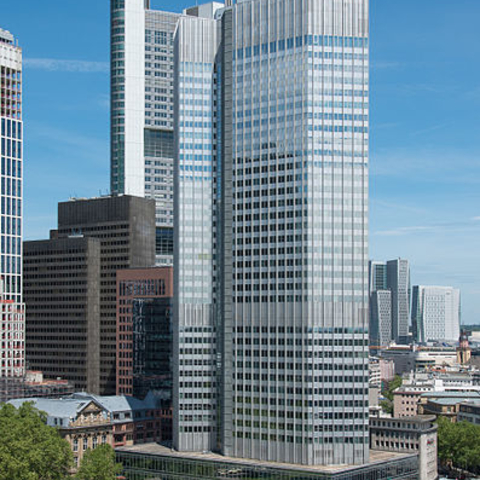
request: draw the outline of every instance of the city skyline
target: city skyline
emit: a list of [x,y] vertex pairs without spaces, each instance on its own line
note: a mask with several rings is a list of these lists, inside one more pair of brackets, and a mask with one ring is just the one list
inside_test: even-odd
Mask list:
[[[480,6],[471,0],[435,3],[435,12],[410,0],[398,5],[388,2],[372,2],[372,117],[371,258],[410,258],[412,269],[412,284],[450,284],[462,290],[462,317],[465,324],[477,322],[479,282],[475,277],[479,267],[475,234],[480,232],[478,205],[478,167],[474,164],[480,148],[474,133],[479,126],[474,114],[479,100],[478,87],[472,81],[477,70],[473,63],[480,46],[475,36],[472,12],[480,11]],[[109,66],[109,7],[98,2],[87,2],[60,10],[52,1],[41,6],[29,1],[21,6],[30,9],[36,24],[20,13],[20,5],[10,4],[4,8],[3,26],[20,39],[25,55],[26,138],[26,176],[25,239],[45,237],[55,218],[56,202],[75,196],[87,197],[109,189]],[[190,3],[152,2],[152,7],[179,11]],[[442,34],[446,27],[444,18],[451,18],[451,35],[446,39]],[[58,28],[47,31],[40,26],[53,19]],[[70,14],[80,20],[72,25],[64,21]],[[407,10],[416,8],[416,17],[412,20]]]

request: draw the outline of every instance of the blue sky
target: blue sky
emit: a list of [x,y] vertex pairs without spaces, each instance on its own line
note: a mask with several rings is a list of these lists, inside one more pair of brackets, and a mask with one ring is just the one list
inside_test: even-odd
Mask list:
[[[479,0],[371,0],[371,241],[370,256],[377,259],[408,258],[412,265],[412,284],[452,285],[462,289],[463,323],[480,323],[480,64],[480,39],[478,32]],[[108,66],[109,44],[109,2],[105,0],[60,1],[56,0],[23,0],[19,2],[2,2],[0,25],[15,34],[24,50],[25,190],[25,239],[47,238],[49,229],[56,226],[56,204],[73,196],[90,196],[108,192],[109,185],[109,83]],[[192,2],[152,0],[152,7],[178,11]]]

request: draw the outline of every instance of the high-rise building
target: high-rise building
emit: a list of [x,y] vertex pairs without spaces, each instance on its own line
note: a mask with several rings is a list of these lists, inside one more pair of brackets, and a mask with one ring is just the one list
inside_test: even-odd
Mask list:
[[387,262],[387,284],[392,293],[392,336],[394,341],[399,344],[403,344],[408,343],[409,339],[410,323],[410,304],[411,296],[410,269],[408,260],[401,259],[393,260]]
[[173,260],[173,74],[173,35],[179,18],[178,14],[151,10],[149,0],[111,0],[111,190],[113,194],[125,194],[153,198],[156,202],[156,224],[157,228],[156,257],[157,265],[171,265]]
[[117,272],[117,395],[124,394],[143,399],[152,390],[165,408],[171,409],[173,384],[173,369],[172,365],[173,351],[173,272],[171,267],[159,267],[155,268],[122,270]]
[[0,282],[0,377],[19,377],[25,374],[24,351],[24,307],[22,301],[22,252],[23,144],[22,100],[22,50],[15,42],[14,36],[8,31],[0,29],[0,125],[1,147],[1,185],[0,189],[1,209],[0,238],[1,236]]
[[229,456],[309,465],[328,464],[360,464],[368,461],[368,10],[367,0],[243,0],[221,10],[216,7],[188,9],[179,20],[174,39],[175,156],[174,375],[174,447],[181,451],[218,451]]
[[123,269],[152,267],[155,263],[155,205],[154,200],[125,195],[99,198],[72,200],[58,204],[58,237],[63,238],[73,235],[81,235],[100,239],[100,260],[101,264],[100,287],[100,393],[104,395],[115,394],[116,388],[116,272]]
[[101,275],[100,252],[100,239],[73,237],[69,238],[24,242],[24,292],[28,322],[26,326],[26,356],[30,368],[42,371],[45,377],[51,379],[63,378],[70,381],[78,391],[87,391],[91,393],[100,393],[100,287]]
[[457,342],[460,335],[460,320],[461,316],[460,295],[460,290],[450,287],[428,286],[413,286],[412,313],[412,318],[414,329],[414,333],[417,341],[423,343],[430,341],[444,341]]
[[[118,270],[151,267],[155,264],[155,206],[153,200],[125,195],[121,196],[86,199],[73,199],[58,205],[58,230],[52,231],[51,240],[43,242],[25,242],[28,253],[25,260],[25,287],[28,291],[28,309],[31,314],[27,327],[28,359],[32,368],[45,371],[46,376],[59,376],[77,382],[84,382],[89,391],[107,395],[116,393],[117,308],[116,274]],[[77,378],[71,378],[78,370]]]
[[370,261],[369,266],[370,317],[370,344],[377,346],[386,346],[393,341],[399,344],[404,344],[409,342],[410,308],[410,276],[409,261],[401,259],[384,262],[378,261]]

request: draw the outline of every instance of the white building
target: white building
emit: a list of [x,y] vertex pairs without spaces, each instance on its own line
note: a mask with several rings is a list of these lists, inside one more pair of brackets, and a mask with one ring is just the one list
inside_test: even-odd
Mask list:
[[216,7],[188,10],[179,20],[174,40],[175,221],[175,338],[174,445],[177,450],[218,451],[231,456],[309,465],[326,464],[361,464],[368,461],[368,106],[368,2],[364,0],[325,1],[244,0],[216,11]]
[[23,148],[22,97],[22,50],[15,43],[14,37],[10,32],[0,29],[0,93],[1,181],[0,193],[1,201],[1,212],[0,235],[1,239],[0,278],[0,376],[22,376],[24,372],[24,307],[22,301],[22,248]]
[[415,286],[413,290],[412,313],[412,318],[416,335],[417,341],[421,343],[425,343],[431,341],[442,341],[457,342],[460,335],[460,290],[450,287],[426,286]]
[[126,194],[156,199],[157,247],[157,265],[171,265],[173,261],[173,69],[173,35],[179,18],[179,14],[151,10],[149,0],[111,0],[111,190],[113,194]]

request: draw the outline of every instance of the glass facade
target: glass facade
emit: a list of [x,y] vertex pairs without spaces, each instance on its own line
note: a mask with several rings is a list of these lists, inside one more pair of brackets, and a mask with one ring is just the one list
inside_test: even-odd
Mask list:
[[[369,114],[368,1],[346,0],[340,9],[336,0],[244,0],[222,10],[213,20],[184,16],[180,20],[175,39],[175,153],[175,289],[178,300],[178,373],[175,383],[178,410],[173,424],[179,429],[174,445],[178,450],[215,450],[229,456],[302,464],[362,464],[368,461],[368,124]],[[219,362],[215,377],[205,367]],[[189,347],[191,341],[202,345]]]
[[0,226],[0,335],[2,339],[0,346],[0,377],[20,376],[24,374],[24,310],[22,302],[22,262],[23,174],[23,133],[22,110],[22,49],[15,44],[13,35],[0,28],[0,140],[1,168],[0,201],[1,205]]
[[418,459],[416,455],[357,468],[341,470],[335,473],[311,472],[307,470],[282,468],[272,466],[233,462],[183,458],[179,456],[162,456],[122,451],[116,450],[117,461],[122,463],[127,480],[214,480],[233,479],[256,480],[312,480],[316,479],[329,480],[418,480]]
[[171,408],[172,404],[173,373],[172,366],[173,348],[172,298],[157,298],[153,299],[134,299],[132,306],[133,328],[133,397],[144,399],[150,390],[161,400],[161,408]]
[[217,50],[217,25],[213,19],[185,16],[179,22],[175,40],[175,152],[175,221],[174,312],[175,317],[174,392],[174,447],[183,451],[212,450],[215,433],[215,408],[216,337],[214,319],[214,165],[215,142],[213,133],[215,84],[214,79],[214,63]]
[[[136,0],[111,0],[111,189],[114,194],[129,194],[156,199],[156,223],[158,227],[172,228],[173,224],[173,35],[179,18],[179,14],[150,10],[148,1]],[[163,266],[172,264],[172,253],[158,252],[156,263]]]

